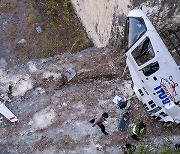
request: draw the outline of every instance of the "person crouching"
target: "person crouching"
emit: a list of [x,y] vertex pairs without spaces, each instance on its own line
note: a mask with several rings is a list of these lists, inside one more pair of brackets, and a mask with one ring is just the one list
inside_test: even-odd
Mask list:
[[139,139],[139,137],[138,136],[142,134],[145,134],[146,132],[146,123],[145,123],[142,121],[140,122],[133,127],[132,132],[132,137],[133,139],[138,141]]

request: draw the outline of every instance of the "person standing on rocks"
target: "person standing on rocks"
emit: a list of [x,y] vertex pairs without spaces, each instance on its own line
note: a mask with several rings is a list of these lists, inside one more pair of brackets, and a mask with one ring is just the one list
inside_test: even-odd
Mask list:
[[90,123],[93,123],[92,127],[96,126],[97,124],[99,126],[103,134],[108,135],[108,134],[105,130],[105,126],[103,124],[104,120],[105,122],[107,117],[108,119],[108,113],[101,111],[98,115],[96,119],[92,119],[91,118]]

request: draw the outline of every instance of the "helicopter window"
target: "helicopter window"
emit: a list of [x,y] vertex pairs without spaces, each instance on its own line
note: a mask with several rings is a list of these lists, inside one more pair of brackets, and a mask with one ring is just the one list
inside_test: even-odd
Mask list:
[[138,46],[133,50],[132,55],[136,61],[139,66],[145,63],[153,58],[154,58],[155,54],[153,49],[149,38],[147,37],[146,37],[139,46]]
[[154,116],[151,117],[154,118],[154,119],[158,117],[154,115]]
[[163,112],[162,112],[160,113],[159,114],[165,117],[166,116],[168,115]]
[[153,114],[161,110],[163,108],[159,107],[156,107],[156,108],[148,112],[151,114]]
[[152,103],[151,108],[153,108],[157,105],[153,104]]
[[151,107],[152,108],[156,107],[155,103],[151,100],[151,101],[148,102],[148,103]]
[[141,89],[138,89],[139,92],[142,97],[144,94]]
[[146,110],[150,110],[149,109],[145,103],[144,105],[146,109]]
[[159,63],[157,62],[153,62],[155,63],[152,63],[143,68],[142,71],[145,76],[149,76],[153,74],[154,73],[159,70]]
[[162,37],[160,37],[164,40],[163,41],[171,54],[173,58],[179,67],[180,69],[180,35],[179,31],[177,31],[169,29],[167,29],[159,31],[162,33],[160,33]]
[[152,100],[147,103],[150,105],[154,103],[154,102]]
[[152,118],[159,120],[163,119],[162,118],[157,116],[152,116]]
[[159,120],[163,119],[160,117],[155,118],[158,120]]
[[129,40],[128,45],[129,47],[133,45],[146,31],[147,29],[145,25],[144,20],[141,18],[135,18],[129,17],[131,18],[128,18],[127,26],[129,27],[128,31],[129,35]]

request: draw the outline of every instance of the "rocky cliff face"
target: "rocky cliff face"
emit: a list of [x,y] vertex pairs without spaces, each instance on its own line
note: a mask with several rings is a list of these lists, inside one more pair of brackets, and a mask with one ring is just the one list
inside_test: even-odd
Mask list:
[[166,28],[172,28],[176,30],[180,27],[180,1],[176,0],[171,1],[167,1],[163,0],[155,2],[147,0],[141,3],[137,1],[138,2],[134,2],[133,6],[138,6],[138,5],[142,6],[142,5],[146,6],[148,14],[147,14],[150,19],[155,27],[159,30]]
[[147,10],[147,15],[150,19],[155,27],[159,30],[166,28],[172,28],[178,30],[180,26],[180,1],[177,0],[169,1],[162,0],[157,2],[148,0],[144,1],[140,0],[136,1],[127,0],[129,1],[121,0],[106,1],[96,0],[91,0],[87,1],[79,0],[72,0],[74,7],[84,26],[87,32],[94,42],[97,47],[106,46],[110,40],[116,44],[121,45],[124,33],[124,27],[127,14],[132,9],[136,7],[146,6]]
[[81,0],[72,0],[72,2],[77,13],[89,36],[97,47],[103,47],[107,45],[109,41],[109,40],[112,36],[112,32],[115,36],[116,31],[121,33],[123,30],[122,24],[123,26],[125,19],[125,15],[127,15],[129,8],[132,3],[128,0],[85,0],[87,1]]

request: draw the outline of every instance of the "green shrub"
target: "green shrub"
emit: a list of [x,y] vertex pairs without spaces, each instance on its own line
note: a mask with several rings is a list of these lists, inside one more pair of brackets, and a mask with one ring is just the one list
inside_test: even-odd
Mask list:
[[135,152],[131,153],[130,152],[127,154],[180,154],[180,149],[176,149],[173,147],[171,147],[171,143],[172,142],[168,141],[161,147],[150,147],[149,145],[145,145],[145,143],[141,143],[136,149]]
[[150,152],[150,148],[143,143],[141,143],[139,147],[136,149],[134,153],[137,154],[150,154],[151,150]]
[[63,5],[65,9],[69,9],[71,6],[71,0],[65,0]]

